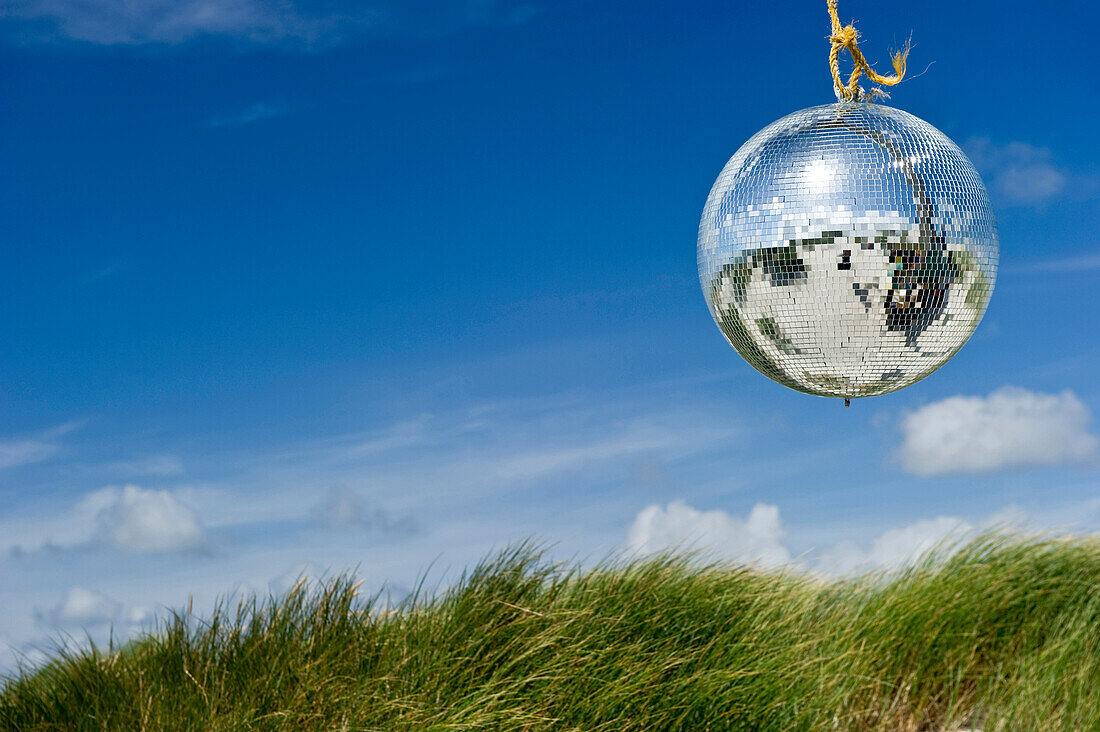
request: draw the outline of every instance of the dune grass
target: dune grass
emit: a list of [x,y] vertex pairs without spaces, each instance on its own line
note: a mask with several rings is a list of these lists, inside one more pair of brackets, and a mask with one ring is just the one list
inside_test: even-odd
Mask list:
[[180,613],[155,632],[119,648],[69,652],[7,684],[0,694],[0,728],[14,730],[239,730],[544,730],[933,730],[978,727],[984,730],[1100,730],[1100,541],[1090,538],[1035,538],[989,535],[894,575],[835,580],[664,556],[643,561],[607,563],[587,571],[553,564],[527,545],[487,560],[439,596],[415,598],[388,612],[377,599],[361,598],[347,576],[293,591],[284,597],[220,608],[205,620]]

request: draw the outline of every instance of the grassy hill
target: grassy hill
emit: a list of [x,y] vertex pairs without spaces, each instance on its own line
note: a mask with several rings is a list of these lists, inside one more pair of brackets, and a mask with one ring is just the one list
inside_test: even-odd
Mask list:
[[314,588],[300,587],[281,599],[223,607],[204,621],[182,613],[156,632],[120,649],[70,653],[9,684],[0,694],[0,728],[14,730],[266,729],[277,730],[645,730],[954,729],[971,725],[987,730],[1100,729],[1100,540],[1039,538],[984,536],[953,555],[928,560],[903,574],[834,581],[667,557],[582,570],[550,564],[527,546],[486,561],[438,598],[411,600],[391,612],[357,594],[352,580],[343,577]]

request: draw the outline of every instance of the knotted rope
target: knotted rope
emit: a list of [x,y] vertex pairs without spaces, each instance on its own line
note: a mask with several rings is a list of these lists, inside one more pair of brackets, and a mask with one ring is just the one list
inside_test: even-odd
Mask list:
[[[892,76],[882,76],[873,70],[858,47],[858,33],[853,25],[841,26],[837,11],[837,0],[827,0],[828,10],[832,21],[831,48],[829,58],[829,63],[838,100],[862,100],[865,96],[864,91],[857,83],[861,73],[865,73],[875,83],[892,86],[900,82],[904,77],[906,70],[906,61],[910,48],[908,40],[903,49],[893,54],[891,58],[896,73]],[[847,49],[852,57],[855,65],[846,87],[842,81],[839,66],[839,53],[842,48]],[[883,89],[873,88],[868,94],[872,102],[875,95],[890,96]]]

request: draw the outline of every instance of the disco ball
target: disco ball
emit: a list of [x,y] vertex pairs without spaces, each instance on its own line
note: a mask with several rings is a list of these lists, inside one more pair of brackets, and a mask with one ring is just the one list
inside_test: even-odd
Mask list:
[[809,394],[847,399],[885,394],[915,383],[944,365],[967,341],[985,312],[995,282],[999,250],[995,221],[986,189],[969,159],[952,141],[931,125],[904,111],[864,102],[845,102],[803,109],[772,123],[747,141],[728,162],[712,188],[701,219],[698,241],[698,263],[701,282],[712,317],[731,344],[750,365],[780,384]]

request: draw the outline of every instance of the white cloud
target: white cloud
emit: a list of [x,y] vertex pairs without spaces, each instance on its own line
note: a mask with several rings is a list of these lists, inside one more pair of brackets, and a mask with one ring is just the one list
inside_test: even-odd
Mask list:
[[993,190],[1013,202],[1029,204],[1040,203],[1054,198],[1066,189],[1069,174],[1053,162],[1053,154],[1049,149],[1035,146],[1019,141],[1013,141],[1003,145],[996,145],[987,137],[969,139],[964,147],[974,163],[987,176]]
[[932,519],[921,519],[900,528],[890,528],[872,540],[866,550],[852,540],[843,540],[817,555],[812,568],[827,575],[834,575],[899,569],[920,559],[933,549],[950,553],[981,532],[1000,530],[1020,532],[1028,530],[1032,517],[1019,506],[1009,505],[974,525],[959,517],[940,516]]
[[870,547],[865,550],[851,540],[844,540],[822,553],[815,565],[819,570],[829,574],[843,574],[897,568],[918,559],[932,549],[968,535],[974,527],[960,518],[942,516],[931,519],[920,520],[902,528],[887,530],[872,541]]
[[630,554],[646,554],[669,550],[685,551],[702,550],[709,556],[735,562],[754,562],[767,567],[787,566],[797,570],[810,570],[829,576],[901,569],[936,549],[950,551],[981,530],[1002,529],[1026,529],[1029,517],[1020,507],[1010,506],[975,524],[958,517],[941,516],[930,519],[921,519],[904,526],[888,529],[866,543],[845,539],[795,559],[783,540],[786,534],[778,507],[758,502],[744,520],[722,510],[700,511],[682,501],[674,501],[666,506],[652,505],[638,513],[627,534],[626,549]]
[[986,396],[956,396],[930,404],[904,416],[901,423],[903,442],[898,452],[903,468],[908,472],[925,476],[946,474],[987,472],[1014,466],[1053,465],[1086,460],[1096,455],[1098,440],[1089,430],[1092,414],[1069,390],[1057,395],[1037,393],[1014,387],[1005,387]]
[[722,510],[700,511],[678,499],[663,507],[657,504],[651,505],[639,512],[628,531],[627,544],[628,551],[641,554],[673,549],[700,549],[727,559],[758,562],[769,567],[790,562],[790,553],[781,541],[784,531],[777,506],[757,503],[745,519],[738,518]]
[[206,544],[206,533],[195,514],[167,491],[143,489],[129,484],[123,488],[106,488],[89,494],[82,503],[82,510],[94,512],[96,524],[94,538],[124,551],[140,553],[152,553],[198,549]]

